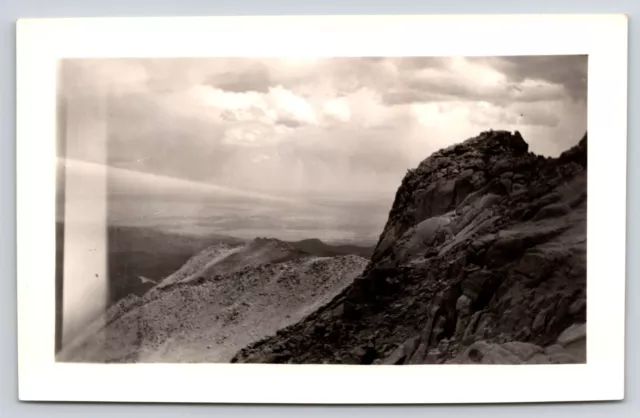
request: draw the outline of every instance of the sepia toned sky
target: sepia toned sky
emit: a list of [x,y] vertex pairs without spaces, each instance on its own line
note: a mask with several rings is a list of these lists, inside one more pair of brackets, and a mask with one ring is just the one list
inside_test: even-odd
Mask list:
[[[555,56],[546,57],[434,58],[241,59],[73,60],[64,62],[62,92],[85,109],[104,103],[109,91],[108,110],[109,164],[116,167],[226,186],[285,193],[299,188],[350,192],[356,184],[360,190],[374,192],[382,184],[394,188],[404,173],[436,150],[490,129],[520,130],[534,152],[554,156],[578,141],[586,129],[586,56]],[[68,150],[69,157],[89,161],[95,158],[94,141],[88,139]],[[72,124],[93,124],[100,116],[90,114],[72,119]]]
[[434,151],[491,129],[519,130],[534,152],[553,157],[579,141],[587,126],[587,56],[535,56],[530,57],[364,58],[266,58],[126,59],[67,60],[62,63],[60,97],[66,99],[67,129],[76,133],[67,143],[66,157],[86,162],[104,163],[104,138],[107,138],[108,164],[134,176],[139,173],[273,196],[311,196],[341,200],[385,198],[384,215],[404,174]]

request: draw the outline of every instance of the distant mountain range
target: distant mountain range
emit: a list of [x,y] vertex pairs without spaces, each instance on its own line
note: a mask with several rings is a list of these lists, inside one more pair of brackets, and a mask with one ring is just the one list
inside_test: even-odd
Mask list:
[[[210,234],[201,236],[167,232],[147,227],[117,226],[108,226],[109,306],[130,294],[142,295],[152,286],[177,270],[193,255],[210,246],[218,244],[237,246],[244,244],[247,240],[224,235]],[[299,241],[283,241],[300,251],[309,255],[320,256],[357,255],[368,259],[373,251],[373,247],[350,245],[330,245],[318,239],[307,239]],[[64,228],[62,223],[58,223],[57,234],[58,243],[62,243]],[[60,257],[63,249],[59,245],[58,252]]]
[[312,255],[321,256],[332,256],[352,254],[367,258],[370,258],[373,252],[373,247],[369,247],[343,244],[344,245],[329,245],[318,239],[314,238],[289,243],[299,250]]
[[[107,234],[108,242],[107,306],[111,306],[130,295],[142,296],[159,283],[174,273],[179,274],[189,265],[188,260],[203,251],[213,258],[217,251],[225,251],[248,244],[248,240],[222,235],[212,234],[201,236],[167,232],[147,227],[117,226],[109,226]],[[343,255],[355,255],[367,258],[372,254],[373,247],[349,245],[329,245],[317,239],[309,239],[292,242],[277,241],[296,250],[296,257],[309,256],[327,257]],[[57,248],[56,288],[57,288],[56,302],[57,330],[62,326],[62,296],[64,289],[62,278],[63,273],[64,231],[64,224],[58,221],[56,230]],[[253,247],[247,251],[238,253],[224,262],[229,265],[251,252]],[[60,332],[56,333],[56,351],[61,347]]]

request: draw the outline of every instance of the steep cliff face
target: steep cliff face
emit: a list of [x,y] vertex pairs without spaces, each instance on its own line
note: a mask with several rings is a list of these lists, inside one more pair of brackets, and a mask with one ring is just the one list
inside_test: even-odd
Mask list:
[[394,203],[370,262],[362,274],[340,295],[305,319],[238,352],[232,362],[340,363],[371,364],[467,363],[582,362],[584,357],[586,309],[586,253],[587,137],[557,158],[547,158],[528,153],[528,145],[518,132],[490,131],[434,154],[406,174],[396,194]]

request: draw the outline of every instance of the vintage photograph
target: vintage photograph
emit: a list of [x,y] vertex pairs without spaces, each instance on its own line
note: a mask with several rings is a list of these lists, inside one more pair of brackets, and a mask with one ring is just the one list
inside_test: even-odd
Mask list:
[[586,362],[587,128],[588,55],[525,56],[229,58],[141,58],[61,59],[58,64],[58,118],[56,236],[56,360],[60,362],[107,363],[256,363],[390,365],[447,364],[565,364]]

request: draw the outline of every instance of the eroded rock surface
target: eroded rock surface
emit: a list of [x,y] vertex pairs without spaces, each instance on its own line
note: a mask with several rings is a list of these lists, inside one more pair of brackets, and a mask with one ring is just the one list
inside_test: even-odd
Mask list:
[[434,154],[405,176],[398,190],[387,222],[371,260],[361,276],[330,302],[301,321],[238,352],[232,362],[384,364],[457,363],[565,363],[584,362],[585,326],[586,316],[586,291],[587,137],[557,158],[547,158],[528,152],[528,146],[519,133],[490,131]]

